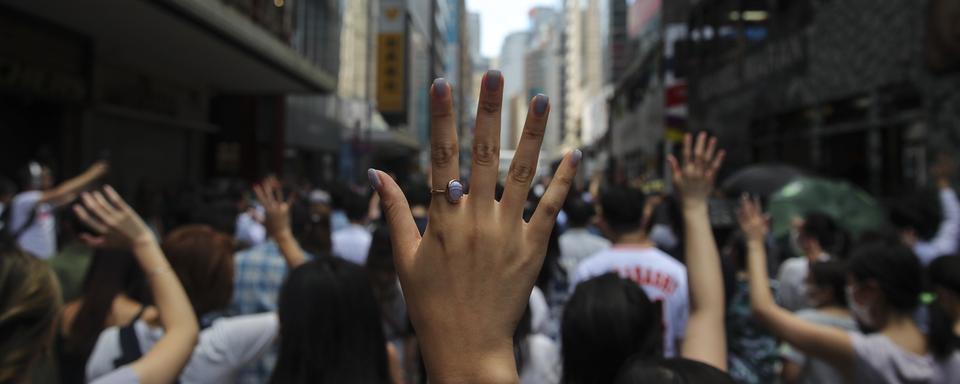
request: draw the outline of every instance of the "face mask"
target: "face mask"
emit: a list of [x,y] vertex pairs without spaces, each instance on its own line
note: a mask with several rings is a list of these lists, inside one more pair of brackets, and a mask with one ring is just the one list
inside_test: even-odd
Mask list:
[[864,326],[872,328],[875,326],[874,320],[871,315],[869,307],[858,303],[854,300],[852,287],[848,286],[845,289],[846,298],[855,319],[859,321]]

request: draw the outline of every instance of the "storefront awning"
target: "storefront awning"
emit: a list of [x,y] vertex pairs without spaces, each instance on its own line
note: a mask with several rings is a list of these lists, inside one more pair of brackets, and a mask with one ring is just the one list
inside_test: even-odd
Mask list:
[[189,84],[203,85],[215,91],[241,93],[275,94],[297,92],[324,93],[334,91],[336,84],[335,77],[314,65],[281,40],[253,22],[250,18],[220,1],[208,0],[102,0],[68,1],[3,0],[4,5],[86,36],[92,39],[96,61],[136,69],[145,73]]

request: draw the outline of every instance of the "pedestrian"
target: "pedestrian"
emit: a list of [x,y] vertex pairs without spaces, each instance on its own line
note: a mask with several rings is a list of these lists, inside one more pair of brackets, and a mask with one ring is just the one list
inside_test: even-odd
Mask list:
[[599,225],[613,244],[611,248],[599,252],[580,262],[572,279],[572,286],[590,278],[611,272],[617,272],[622,277],[631,279],[645,290],[651,300],[663,302],[662,317],[665,328],[663,354],[669,357],[676,356],[679,345],[683,338],[689,311],[686,267],[680,262],[656,248],[648,237],[648,228],[641,227],[645,196],[639,190],[609,187],[601,189],[599,200]]
[[776,335],[810,357],[823,360],[835,367],[846,377],[856,382],[885,383],[905,383],[924,382],[934,384],[954,382],[960,373],[960,354],[954,353],[944,358],[935,357],[931,352],[931,344],[913,318],[913,313],[918,306],[922,283],[920,262],[910,249],[893,239],[859,246],[850,257],[845,293],[853,315],[859,324],[877,332],[866,335],[804,320],[776,304],[768,290],[769,282],[766,272],[766,257],[762,242],[768,229],[758,203],[745,198],[740,213],[740,221],[749,239],[749,266],[752,306],[756,317]]
[[10,203],[9,212],[9,220],[4,221],[9,225],[5,228],[23,249],[44,260],[51,258],[57,252],[57,226],[55,216],[55,210],[73,201],[81,191],[87,188],[98,179],[105,175],[109,167],[106,162],[96,162],[81,174],[55,186],[50,168],[32,160],[22,171],[21,180],[22,184],[20,193],[14,196]]
[[811,263],[845,258],[849,244],[849,235],[840,226],[834,218],[827,214],[819,211],[813,211],[806,214],[794,224],[796,229],[796,245],[802,252],[801,256],[788,259],[781,264],[777,276],[779,290],[778,303],[785,308],[792,311],[798,311],[810,307],[805,290],[808,271]]
[[609,240],[594,234],[588,228],[595,217],[595,207],[583,200],[581,196],[572,196],[565,205],[564,210],[567,216],[568,229],[559,236],[560,258],[560,264],[567,276],[573,276],[580,262],[591,256],[609,248],[611,244]]
[[372,239],[372,235],[367,228],[369,210],[368,201],[365,197],[355,193],[349,193],[343,196],[343,208],[349,222],[348,226],[332,233],[333,255],[359,265],[365,265]]

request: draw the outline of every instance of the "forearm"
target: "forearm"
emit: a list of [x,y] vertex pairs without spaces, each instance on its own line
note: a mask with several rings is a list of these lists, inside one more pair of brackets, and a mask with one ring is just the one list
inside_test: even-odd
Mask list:
[[767,274],[766,255],[765,246],[762,239],[747,239],[748,267],[751,306],[755,314],[765,319],[779,308],[775,302],[771,292],[769,278]]
[[275,240],[290,269],[294,269],[305,262],[304,252],[295,238],[289,230],[279,232],[275,237]]
[[482,345],[471,345],[446,338],[432,337],[425,335],[421,332],[418,337],[425,365],[430,382],[442,384],[447,383],[519,383],[519,378],[514,357],[512,340],[491,341]]
[[706,202],[702,201],[684,202],[683,212],[686,232],[685,237],[686,258],[691,306],[691,313],[707,311],[722,318],[724,310],[724,300],[720,261],[709,219],[708,210]]
[[75,199],[77,193],[78,193],[86,188],[102,175],[102,172],[95,169],[87,169],[84,173],[67,180],[56,186],[53,190],[46,193],[43,200],[56,206],[65,204]]
[[190,302],[179,280],[167,261],[155,239],[150,234],[149,239],[139,240],[134,247],[134,253],[140,265],[147,276],[154,300],[159,312],[167,334],[181,333],[188,336],[192,334],[195,339],[198,326],[198,322]]

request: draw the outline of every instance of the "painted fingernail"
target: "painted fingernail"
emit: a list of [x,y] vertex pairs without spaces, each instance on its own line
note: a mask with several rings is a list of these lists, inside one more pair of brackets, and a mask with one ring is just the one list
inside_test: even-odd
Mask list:
[[486,75],[486,79],[485,84],[488,91],[496,91],[500,88],[502,73],[498,70],[489,70]]
[[535,96],[534,105],[534,112],[538,115],[542,116],[546,111],[549,104],[549,97],[543,94],[539,94]]
[[368,170],[368,177],[370,182],[374,189],[375,189],[379,191],[380,187],[381,189],[382,183],[379,176],[377,171],[375,169],[371,168],[369,169]]
[[434,80],[433,85],[433,92],[435,96],[441,98],[446,96],[448,92],[449,88],[447,81],[442,77]]
[[579,165],[579,164],[582,159],[582,152],[580,149],[576,149],[572,152],[571,159],[572,165],[575,167]]

